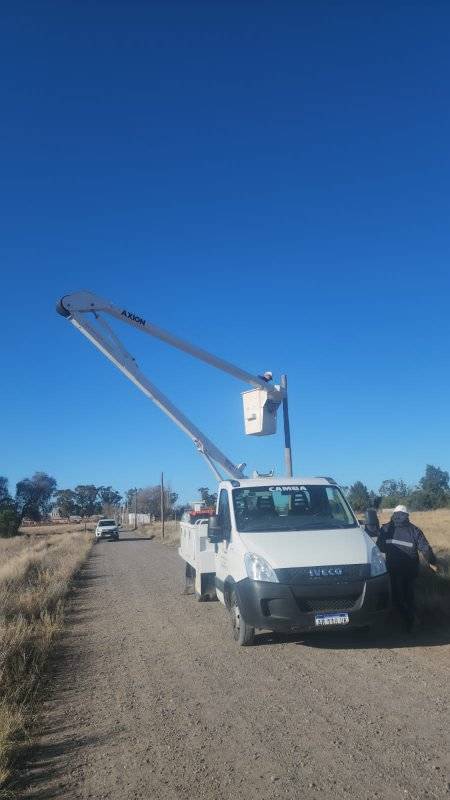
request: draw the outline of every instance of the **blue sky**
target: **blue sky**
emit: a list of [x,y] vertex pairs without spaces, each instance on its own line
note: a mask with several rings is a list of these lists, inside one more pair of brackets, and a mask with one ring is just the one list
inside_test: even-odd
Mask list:
[[[40,468],[56,476],[61,487],[90,482],[124,488],[155,483],[162,469],[182,498],[193,498],[198,487],[215,481],[187,438],[53,310],[61,294],[88,288],[250,370],[288,373],[295,473],[333,475],[345,485],[359,478],[375,489],[384,478],[399,477],[415,483],[427,462],[450,468],[449,369],[450,8],[447,3],[212,2],[19,3],[4,9],[0,35],[1,175],[2,390],[0,394],[1,470],[13,483]],[[124,339],[146,373],[235,461],[245,460],[251,468],[282,470],[282,437],[244,437],[239,382],[122,326]]]

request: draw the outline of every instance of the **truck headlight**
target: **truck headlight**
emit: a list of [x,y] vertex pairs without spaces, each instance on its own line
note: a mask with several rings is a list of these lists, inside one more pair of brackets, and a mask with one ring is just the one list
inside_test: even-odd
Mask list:
[[278,582],[278,579],[273,568],[268,563],[264,558],[255,554],[249,552],[244,555],[244,561],[248,577],[252,580],[268,582]]
[[376,545],[374,545],[371,552],[371,556],[370,573],[371,577],[375,577],[386,573],[387,569],[385,561],[380,551]]

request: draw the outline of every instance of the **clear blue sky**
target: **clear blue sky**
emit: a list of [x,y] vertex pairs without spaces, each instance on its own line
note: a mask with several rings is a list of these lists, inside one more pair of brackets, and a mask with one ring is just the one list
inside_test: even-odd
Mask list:
[[[3,7],[0,38],[1,150],[2,389],[0,395],[0,471],[13,483],[39,469],[55,475],[61,487],[90,482],[126,487],[156,483],[162,469],[183,498],[195,496],[197,487],[215,481],[189,441],[53,309],[62,294],[86,287],[249,369],[288,372],[295,472],[333,475],[345,485],[359,478],[375,489],[383,478],[400,477],[415,483],[427,462],[450,468],[449,367],[450,6],[444,2],[171,2],[18,2]],[[282,468],[282,438],[244,438],[240,395],[243,385],[122,326],[125,341],[149,376],[203,428],[231,458],[261,469]]]

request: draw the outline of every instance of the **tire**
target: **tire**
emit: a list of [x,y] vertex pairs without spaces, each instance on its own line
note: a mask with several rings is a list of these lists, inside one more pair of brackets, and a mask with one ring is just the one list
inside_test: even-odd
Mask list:
[[246,623],[241,614],[238,603],[235,591],[231,590],[229,610],[231,620],[233,637],[239,646],[253,646],[255,639],[255,629]]

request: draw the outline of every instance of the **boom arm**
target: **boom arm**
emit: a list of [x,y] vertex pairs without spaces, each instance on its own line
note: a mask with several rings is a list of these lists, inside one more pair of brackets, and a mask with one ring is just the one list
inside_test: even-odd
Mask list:
[[[137,315],[124,309],[120,309],[107,301],[91,293],[83,291],[63,297],[57,306],[58,313],[65,317],[85,336],[180,428],[189,436],[212,470],[218,480],[223,479],[214,462],[218,464],[233,478],[244,478],[241,466],[236,466],[163,394],[140,371],[134,358],[129,354],[113,331],[101,315],[106,313],[199,359],[252,385],[269,391],[272,401],[278,405],[282,401],[283,394],[279,387],[269,387],[264,380],[187,342],[156,326]],[[97,325],[93,324],[88,318],[87,314],[92,314]]]

